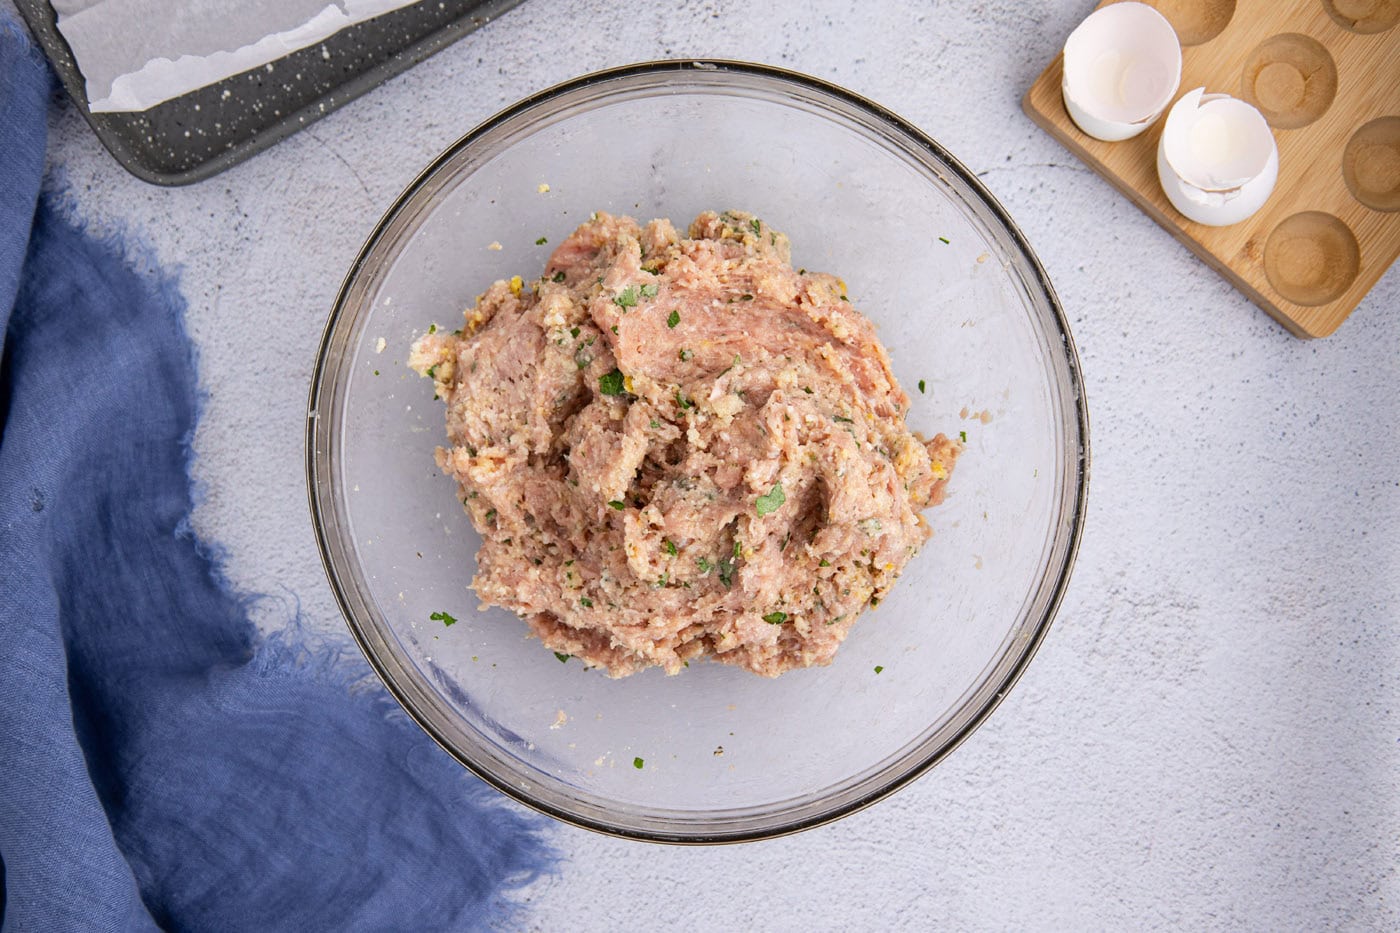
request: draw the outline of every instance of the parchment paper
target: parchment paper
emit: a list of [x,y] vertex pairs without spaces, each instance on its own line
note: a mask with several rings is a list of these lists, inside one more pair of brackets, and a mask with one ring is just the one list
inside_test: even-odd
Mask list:
[[293,51],[313,45],[348,26],[411,4],[412,0],[132,0],[53,0],[58,28],[70,46],[84,79],[91,112],[139,111],[249,69],[270,64]]

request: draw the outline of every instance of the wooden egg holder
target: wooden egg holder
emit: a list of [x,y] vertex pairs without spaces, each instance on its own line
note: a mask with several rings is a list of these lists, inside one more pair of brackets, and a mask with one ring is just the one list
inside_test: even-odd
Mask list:
[[1257,106],[1271,124],[1279,151],[1280,167],[1276,188],[1259,213],[1234,226],[1210,227],[1187,220],[1168,201],[1157,178],[1156,153],[1166,114],[1136,138],[1106,143],[1084,134],[1070,119],[1062,99],[1062,54],[1051,63],[1023,97],[1023,109],[1036,122],[1297,337],[1323,337],[1335,330],[1400,254],[1400,0],[1145,0],[1173,23],[1183,46],[1182,80],[1177,96],[1197,87],[1229,94]]

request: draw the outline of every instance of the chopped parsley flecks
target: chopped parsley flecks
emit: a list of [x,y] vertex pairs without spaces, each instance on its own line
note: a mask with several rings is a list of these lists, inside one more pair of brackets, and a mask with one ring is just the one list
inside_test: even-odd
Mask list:
[[683,410],[693,409],[696,405],[693,401],[685,397],[681,390],[678,388],[675,393],[675,400],[678,406]]
[[737,570],[736,558],[727,555],[720,558],[717,565],[718,569],[718,575],[721,582],[726,588],[731,588],[734,576]]
[[566,663],[573,656],[569,654],[555,651],[554,656],[562,663]]
[[610,500],[607,505],[612,508],[619,511],[625,509],[625,503],[620,500]]
[[739,296],[739,300],[746,302],[754,300],[754,295],[749,293],[744,293]]
[[945,244],[945,245],[950,244],[950,240],[945,237],[941,236],[938,238],[941,242]]
[[634,757],[633,761],[633,765],[636,769],[640,770],[644,768],[644,759],[640,757]]
[[587,597],[580,597],[580,605],[584,608],[593,608],[593,604],[592,600]]
[[673,309],[668,317],[666,321],[668,328],[674,328],[679,324],[681,319],[678,310]]
[[758,516],[762,517],[777,511],[785,502],[786,498],[780,481],[774,485],[769,493],[761,495],[756,498],[756,511]]
[[669,555],[674,556],[678,554],[678,549],[674,542],[669,539],[663,539],[662,546],[662,550]]
[[552,278],[552,281],[556,283],[561,283],[565,281],[566,277],[565,273],[561,270],[556,272]]
[[819,567],[830,567],[830,562],[826,558],[822,558],[819,562]]
[[489,523],[494,522],[497,516],[497,510],[493,508],[487,511],[484,517],[484,520]]
[[879,674],[883,671],[884,667],[881,665],[876,665],[874,668],[874,673]]
[[445,611],[438,611],[430,614],[429,618],[433,621],[441,621],[446,626],[450,626],[456,623],[457,619]]
[[535,245],[539,246],[544,245],[548,242],[546,236],[541,236],[535,241]]
[[686,349],[681,349],[678,354],[678,358],[682,361],[688,361],[694,357],[693,351]]
[[429,326],[428,330],[428,334],[432,334],[436,333],[437,328],[435,323]]
[[580,333],[580,328],[576,326],[570,328],[570,332],[571,338],[577,338]]
[[917,382],[919,392],[923,395],[926,391],[926,384],[925,380],[921,379]]
[[634,285],[629,285],[613,298],[614,303],[623,308],[635,307],[638,302],[638,288]]
[[713,567],[713,564],[706,558],[702,556],[697,559],[697,566],[701,574],[708,574]]
[[643,297],[650,298],[655,298],[659,291],[659,286],[655,283],[650,283],[640,287],[640,293]]
[[610,329],[616,336],[619,332],[619,329],[617,325],[612,325]]
[[601,395],[616,396],[624,393],[624,378],[620,370],[615,368],[609,372],[599,377],[599,391]]
[[852,419],[848,417],[837,415],[833,415],[833,421],[840,423],[854,423]]
[[760,234],[761,230],[761,221],[756,218],[750,220],[749,227],[756,236]]
[[781,624],[788,620],[788,615],[782,611],[774,611],[767,614],[762,617],[764,621],[770,624]]

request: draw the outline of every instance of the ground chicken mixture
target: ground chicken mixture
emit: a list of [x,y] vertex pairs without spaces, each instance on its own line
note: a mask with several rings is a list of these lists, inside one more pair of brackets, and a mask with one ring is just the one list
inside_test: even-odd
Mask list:
[[622,677],[654,665],[675,674],[691,659],[707,657],[768,676],[829,661],[863,610],[878,603],[931,532],[919,510],[939,502],[962,445],[940,434],[926,443],[905,428],[908,397],[896,383],[872,324],[847,302],[844,283],[831,275],[792,269],[787,238],[750,214],[703,212],[682,237],[667,219],[646,224],[598,213],[557,248],[538,282],[498,281],[479,298],[459,331],[434,330],[415,342],[411,362],[446,402],[449,446],[437,450],[437,464],[458,483],[462,503],[483,538],[473,586],[483,603],[516,611],[548,648]]

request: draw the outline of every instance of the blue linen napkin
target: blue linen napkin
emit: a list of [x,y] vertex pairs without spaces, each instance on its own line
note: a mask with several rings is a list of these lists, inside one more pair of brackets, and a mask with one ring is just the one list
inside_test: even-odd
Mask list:
[[240,597],[230,591],[208,549],[190,533],[189,441],[198,416],[195,363],[175,285],[156,271],[132,269],[118,247],[87,234],[61,198],[41,190],[50,77],[24,32],[0,15],[0,500],[0,931],[231,930],[270,931],[471,929],[510,923],[513,888],[554,865],[538,819],[504,800],[436,747],[375,684],[356,690],[367,669],[347,642],[308,646],[297,629],[260,643]]

